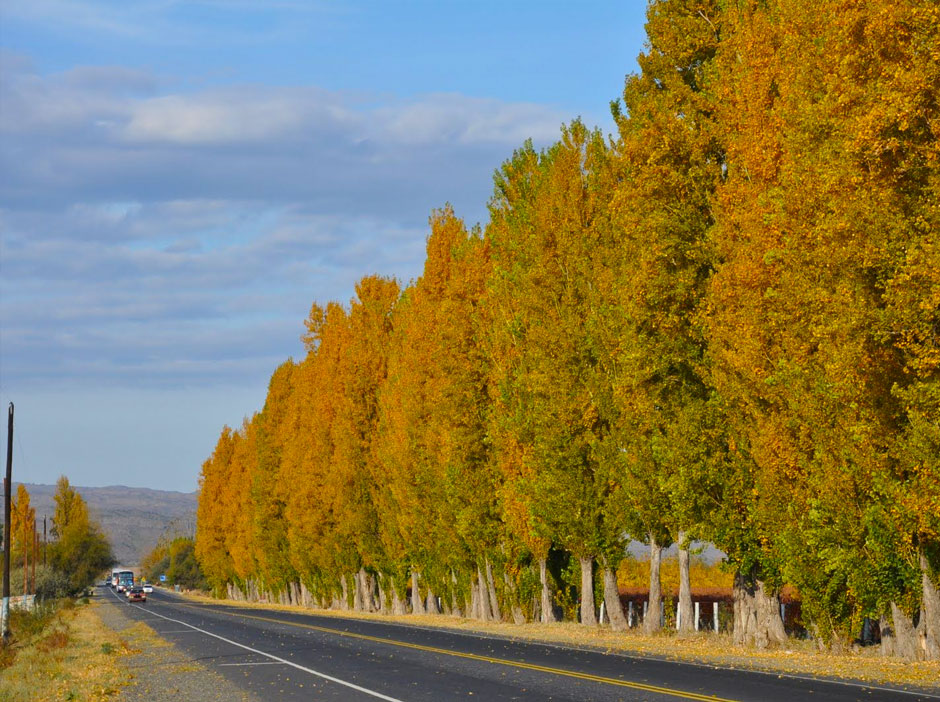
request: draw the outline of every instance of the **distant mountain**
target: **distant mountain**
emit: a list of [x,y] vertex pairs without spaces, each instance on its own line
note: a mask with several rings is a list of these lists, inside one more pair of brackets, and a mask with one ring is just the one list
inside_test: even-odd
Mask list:
[[[111,543],[115,557],[121,565],[135,565],[150,551],[164,532],[168,530],[184,534],[194,534],[197,503],[197,493],[186,493],[120,486],[96,487],[85,487],[72,485],[74,489],[85,499],[92,517],[98,521]],[[36,509],[37,525],[41,533],[43,516],[47,517],[47,523],[50,530],[53,513],[55,486],[23,483],[30,494],[31,504]],[[14,494],[18,483],[14,483]]]

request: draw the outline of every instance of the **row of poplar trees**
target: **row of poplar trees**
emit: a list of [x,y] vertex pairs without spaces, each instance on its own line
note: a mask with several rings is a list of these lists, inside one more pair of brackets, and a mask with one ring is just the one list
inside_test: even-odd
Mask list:
[[[497,170],[487,226],[469,230],[449,207],[431,215],[424,274],[405,288],[382,276],[363,277],[350,304],[313,305],[306,327],[306,358],[275,370],[263,409],[236,431],[225,428],[202,472],[196,551],[210,584],[237,596],[275,596],[300,602],[404,612],[409,589],[412,611],[444,609],[484,618],[552,621],[564,594],[549,565],[561,555],[580,567],[579,610],[567,613],[592,626],[602,598],[615,628],[624,627],[614,573],[630,538],[650,544],[650,611],[659,612],[659,556],[664,546],[697,539],[715,543],[735,571],[735,640],[762,646],[785,640],[775,596],[785,582],[800,592],[804,625],[820,640],[838,648],[857,634],[865,617],[881,619],[884,642],[906,657],[940,658],[940,270],[940,7],[932,0],[740,0],[658,0],[648,5],[648,47],[613,110],[618,132],[608,139],[575,120],[543,151],[527,143]],[[681,628],[693,626],[686,567],[679,598]]]

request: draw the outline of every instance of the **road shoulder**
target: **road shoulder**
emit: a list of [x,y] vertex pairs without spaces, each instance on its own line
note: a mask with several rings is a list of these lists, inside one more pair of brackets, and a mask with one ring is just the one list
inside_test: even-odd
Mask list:
[[161,637],[144,622],[134,620],[123,611],[125,604],[109,598],[103,598],[96,612],[103,624],[125,643],[129,652],[120,660],[131,681],[121,691],[118,699],[124,702],[178,702],[182,700],[199,700],[203,702],[260,702],[257,697],[237,687],[218,673],[192,658]]

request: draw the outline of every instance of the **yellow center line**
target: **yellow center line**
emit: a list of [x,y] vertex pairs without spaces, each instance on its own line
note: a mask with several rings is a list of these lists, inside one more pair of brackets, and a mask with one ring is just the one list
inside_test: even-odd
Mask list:
[[[552,674],[609,685],[623,687],[686,699],[707,702],[736,702],[728,699],[691,692],[686,692],[664,687],[628,681],[557,668],[428,646],[408,642],[345,631],[303,623],[253,615],[227,611],[219,605],[207,605],[229,615],[273,623],[292,626],[340,636],[427,652]],[[177,603],[182,606],[200,609],[195,605]]]

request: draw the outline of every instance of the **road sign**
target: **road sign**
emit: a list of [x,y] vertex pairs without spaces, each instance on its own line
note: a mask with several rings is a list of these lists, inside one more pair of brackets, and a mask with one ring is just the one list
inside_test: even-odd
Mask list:
[[161,582],[165,582],[166,580],[166,576],[165,574],[161,574],[160,576],[160,580]]

